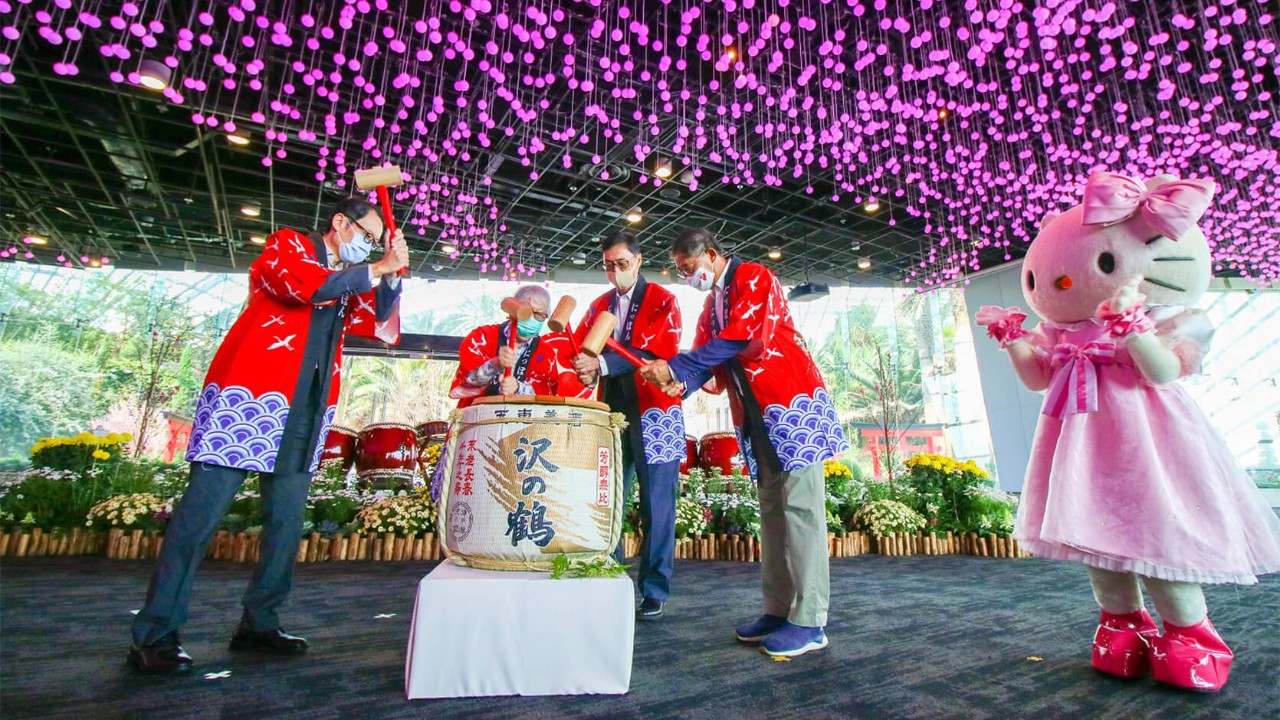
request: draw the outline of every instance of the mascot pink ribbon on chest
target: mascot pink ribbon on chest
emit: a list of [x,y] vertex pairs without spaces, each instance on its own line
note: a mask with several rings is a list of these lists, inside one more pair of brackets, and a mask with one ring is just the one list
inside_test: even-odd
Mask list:
[[[1084,563],[1101,616],[1093,641],[1092,667],[1123,679],[1153,675],[1156,681],[1191,690],[1215,691],[1226,683],[1234,654],[1209,620],[1202,583],[1255,584],[1259,575],[1280,570],[1280,522],[1203,413],[1176,380],[1198,372],[1213,333],[1212,323],[1192,306],[1209,286],[1211,263],[1209,244],[1197,224],[1213,199],[1214,182],[1161,176],[1145,182],[1102,171],[1088,178],[1082,204],[1045,219],[1023,262],[1023,296],[1043,320],[1033,331],[1021,327],[1027,316],[1016,308],[982,307],[976,319],[1007,351],[1016,373],[1027,388],[1047,391],[1030,458],[1014,535],[1030,552],[1043,557]],[[1164,628],[1159,628],[1145,608],[1142,587],[1149,593]]]

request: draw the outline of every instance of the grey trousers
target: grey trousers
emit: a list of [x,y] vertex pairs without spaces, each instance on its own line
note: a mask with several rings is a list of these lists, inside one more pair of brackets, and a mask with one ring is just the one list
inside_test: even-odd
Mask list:
[[[181,627],[187,621],[187,611],[197,569],[218,527],[246,476],[248,471],[203,463],[192,463],[190,483],[166,529],[160,555],[148,591],[145,605],[135,618],[132,628],[133,641],[138,645],[150,644]],[[243,598],[244,619],[254,630],[265,631],[279,627],[278,609],[285,601],[291,589],[295,557],[300,543],[307,494],[312,475],[309,469],[311,454],[305,450],[306,441],[284,442],[273,473],[260,475],[264,516],[261,539],[260,558]]]
[[766,463],[758,461],[758,483],[762,525],[761,539],[763,601],[763,613],[784,617],[797,626],[824,627],[827,622],[830,596],[829,563],[824,469],[822,461],[788,472],[772,473]]

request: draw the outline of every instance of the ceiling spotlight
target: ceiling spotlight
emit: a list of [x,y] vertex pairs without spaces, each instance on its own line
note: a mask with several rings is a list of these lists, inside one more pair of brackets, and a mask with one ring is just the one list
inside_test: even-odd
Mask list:
[[781,249],[775,247],[770,249],[767,254],[767,257],[772,260],[779,260],[782,255]]
[[585,265],[587,261],[584,253],[578,252],[573,255],[571,262],[575,265]]
[[873,213],[880,209],[879,201],[873,198],[868,200],[864,206],[864,210],[869,213]]
[[679,181],[685,184],[689,184],[693,181],[696,176],[692,170],[684,170],[679,177]]
[[643,218],[642,209],[638,206],[628,211],[624,216],[627,221],[631,223],[639,223]]
[[89,267],[99,268],[102,264],[100,260],[96,258],[89,260]]
[[871,267],[872,263],[870,259],[866,257],[863,257],[858,260],[857,265],[858,269],[865,270]]
[[265,245],[266,238],[260,235],[250,235],[249,239],[251,243],[259,245]]
[[949,114],[948,110],[945,108],[938,108],[936,113],[939,120],[942,120],[947,118]]
[[35,245],[47,245],[47,239],[43,237],[35,235],[28,235],[23,238],[23,242],[26,244]]
[[139,84],[151,90],[158,91],[165,90],[169,85],[172,78],[172,69],[163,63],[153,59],[142,59],[138,67]]
[[246,146],[250,143],[250,139],[245,135],[237,133],[227,133],[227,140],[231,143],[238,146]]
[[447,244],[442,245],[441,250],[444,254],[451,255],[458,252],[458,249],[456,245],[445,243]]
[[853,241],[851,244],[851,250],[856,251],[860,249],[861,245],[862,244],[858,241]]
[[664,179],[668,178],[673,174],[673,170],[670,161],[659,161],[655,168],[654,174],[658,177]]
[[261,206],[255,203],[253,204],[247,204],[241,207],[241,211],[244,216],[255,218],[261,216]]
[[667,268],[663,268],[659,273],[663,276],[669,276],[669,271]]

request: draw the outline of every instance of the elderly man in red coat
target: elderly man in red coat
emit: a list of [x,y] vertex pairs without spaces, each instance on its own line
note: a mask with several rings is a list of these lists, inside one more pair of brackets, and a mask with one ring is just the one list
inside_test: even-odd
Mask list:
[[570,340],[564,333],[541,334],[549,313],[550,295],[542,286],[526,285],[517,289],[513,296],[531,307],[531,317],[516,324],[514,349],[511,342],[512,322],[506,322],[480,326],[466,335],[459,349],[459,362],[449,397],[459,400],[458,408],[467,407],[478,398],[488,395],[556,395],[566,397],[584,397],[590,392],[581,383],[570,365]]
[[250,470],[260,474],[264,518],[259,561],[243,599],[244,613],[229,648],[291,655],[305,651],[308,643],[281,630],[277,611],[291,590],[294,560],[300,540],[307,491],[336,409],[344,332],[370,335],[398,343],[399,270],[407,266],[407,251],[402,232],[396,232],[383,259],[365,264],[371,248],[384,234],[384,223],[376,208],[359,198],[340,201],[329,216],[323,235],[282,229],[269,236],[261,256],[249,267],[250,300],[216,353],[197,403],[187,459],[191,464],[191,481],[170,522],[145,604],[133,623],[129,662],[143,672],[188,671],[193,661],[180,646],[177,630],[184,624],[196,570],[220,522]]

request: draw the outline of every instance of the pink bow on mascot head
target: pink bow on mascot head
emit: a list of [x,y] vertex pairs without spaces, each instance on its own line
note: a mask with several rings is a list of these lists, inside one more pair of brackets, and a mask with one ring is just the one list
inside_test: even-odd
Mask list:
[[1198,221],[1210,204],[1215,188],[1213,181],[1196,179],[1171,181],[1150,190],[1141,182],[1133,178],[1106,172],[1096,172],[1088,179],[1084,191],[1082,220],[1084,224],[1110,224],[1128,219],[1136,215],[1147,225],[1159,233],[1176,241]]

